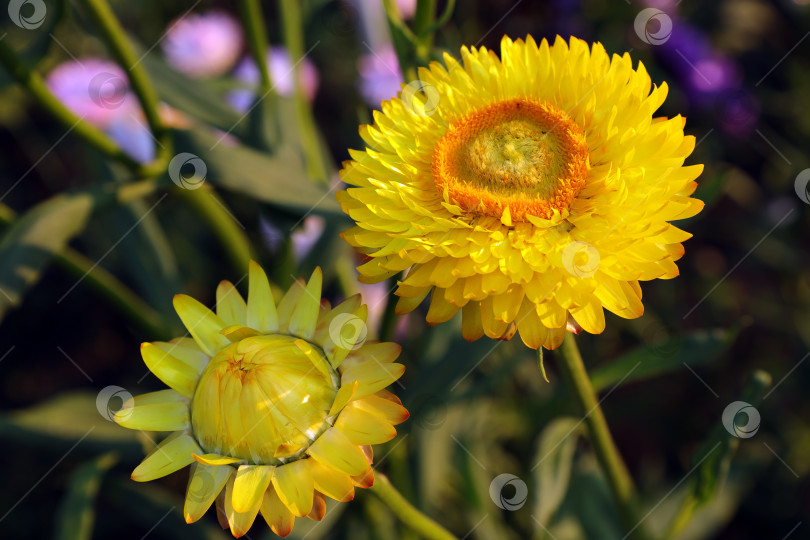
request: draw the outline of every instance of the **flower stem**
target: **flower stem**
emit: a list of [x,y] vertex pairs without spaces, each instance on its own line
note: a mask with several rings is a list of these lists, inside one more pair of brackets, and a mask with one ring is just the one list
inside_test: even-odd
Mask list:
[[251,53],[259,71],[260,75],[260,88],[259,95],[264,95],[272,91],[273,86],[272,79],[267,63],[266,57],[268,46],[263,16],[260,4],[258,0],[239,0],[239,9],[245,31],[247,35]]
[[162,142],[165,138],[165,130],[159,115],[159,99],[124,30],[106,0],[81,0],[89,15],[98,27],[113,56],[117,62],[128,75],[133,90],[141,104],[147,122],[155,138]]
[[299,0],[279,0],[283,26],[284,42],[293,65],[292,74],[295,89],[294,103],[300,134],[301,142],[305,157],[308,174],[311,178],[324,183],[329,183],[329,174],[319,135],[309,101],[305,95],[300,75],[301,65],[309,51],[304,51],[303,21],[301,15]]
[[179,188],[175,189],[175,193],[181,196],[200,217],[206,221],[220,241],[232,263],[239,271],[247,272],[250,261],[252,257],[250,243],[243,228],[212,189],[204,184],[201,188],[191,190]]
[[644,535],[639,533],[637,511],[638,499],[632,479],[611,435],[603,412],[589,378],[573,334],[567,333],[560,350],[562,354],[559,368],[574,392],[576,400],[583,414],[590,440],[602,469],[606,475],[618,507],[622,521],[627,530],[634,530],[633,538],[638,538]]
[[375,472],[375,481],[370,490],[385,503],[394,514],[405,524],[425,538],[432,540],[457,540],[456,537],[439,524],[421,512],[409,502],[395,489],[386,476],[379,472]]

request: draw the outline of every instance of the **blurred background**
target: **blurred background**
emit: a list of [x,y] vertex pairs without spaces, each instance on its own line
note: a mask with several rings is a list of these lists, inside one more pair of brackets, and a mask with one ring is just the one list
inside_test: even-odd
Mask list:
[[[354,277],[359,259],[336,234],[350,226],[334,201],[339,163],[362,144],[357,128],[414,76],[411,66],[401,71],[403,27],[426,26],[415,18],[416,1],[388,2],[400,19],[389,23],[380,0],[318,0],[263,3],[269,92],[250,53],[248,37],[232,2],[112,1],[112,7],[135,47],[139,66],[158,95],[163,133],[156,134],[86,7],[89,1],[14,0],[0,17],[1,45],[16,51],[19,64],[38,73],[55,98],[125,151],[116,161],[81,138],[81,126],[59,121],[10,76],[6,52],[0,72],[0,352],[0,538],[226,538],[212,511],[198,523],[186,526],[181,515],[187,469],[146,485],[128,479],[155,436],[125,430],[108,420],[124,398],[164,387],[140,360],[139,343],[183,333],[170,298],[183,291],[211,306],[219,280],[241,281],[250,256],[261,262],[281,289],[323,265],[327,296],[335,300],[360,291],[370,306],[372,330],[402,343],[407,372],[395,390],[412,413],[395,440],[375,450],[376,464],[414,504],[464,538],[613,539],[625,536],[570,396],[556,372],[554,352],[544,355],[550,383],[541,377],[536,357],[519,342],[462,341],[458,321],[427,329],[423,313],[394,319],[385,296],[391,284],[360,288]],[[659,115],[686,115],[686,131],[699,141],[690,163],[706,164],[697,193],[707,209],[681,226],[691,232],[678,279],[643,284],[646,314],[631,322],[609,314],[606,332],[578,339],[613,433],[642,494],[647,530],[662,535],[678,515],[693,517],[678,538],[810,538],[810,402],[804,389],[810,387],[810,190],[810,3],[798,0],[650,1],[586,0],[437,2],[432,42],[417,60],[457,54],[461,44],[498,48],[501,36],[545,38],[576,36],[643,63],[656,84],[666,80],[670,94]],[[299,519],[291,538],[415,538],[371,493],[359,493],[353,503],[330,505],[323,523]],[[504,508],[489,492],[492,479],[510,473],[528,488],[524,505]],[[723,411],[735,401],[749,402],[749,432],[738,437],[722,426]],[[259,518],[249,538],[274,537]],[[515,500],[521,485],[504,485],[506,500]]]

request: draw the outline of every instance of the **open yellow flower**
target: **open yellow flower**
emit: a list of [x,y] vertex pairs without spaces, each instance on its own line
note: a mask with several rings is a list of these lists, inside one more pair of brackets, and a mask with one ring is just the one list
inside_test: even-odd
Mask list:
[[142,344],[142,356],[149,369],[171,388],[138,396],[127,402],[114,418],[120,425],[132,429],[175,432],[159,444],[131,474],[135,481],[149,481],[192,465],[183,514],[189,524],[199,519],[216,500],[234,536],[244,536],[260,512],[275,533],[284,537],[292,530],[295,516],[321,520],[325,511],[325,495],[341,502],[353,499],[355,486],[370,487],[373,481],[371,445],[385,442],[397,435],[394,426],[409,417],[398,398],[384,388],[400,377],[405,367],[394,362],[401,350],[397,344],[365,342],[367,309],[355,295],[333,309],[321,298],[322,274],[317,268],[308,283],[298,280],[276,306],[267,277],[259,265],[251,261],[247,303],[230,282],[222,281],[216,292],[216,314],[185,294],[174,298],[175,309],[193,338]]
[[605,325],[603,307],[620,316],[633,319],[643,313],[639,281],[675,277],[688,234],[668,222],[697,215],[704,203],[692,197],[702,165],[682,166],[696,144],[694,137],[684,135],[684,118],[652,117],[667,95],[667,85],[654,86],[641,62],[635,70],[629,55],[609,57],[602,45],[558,38],[553,45],[503,38],[500,58],[486,48],[461,48],[463,64],[445,54],[446,67],[436,62],[420,72],[420,81],[404,86],[400,96],[383,104],[372,125],[359,129],[368,149],[352,152],[340,175],[350,187],[337,195],[343,209],[358,225],[344,233],[344,238],[371,259],[358,268],[361,281],[375,283],[409,269],[398,288],[398,314],[412,311],[431,293],[427,322],[434,325],[448,320],[462,310],[463,337],[510,339],[517,330],[528,347],[556,348],[562,341],[569,315],[587,332],[602,333]]

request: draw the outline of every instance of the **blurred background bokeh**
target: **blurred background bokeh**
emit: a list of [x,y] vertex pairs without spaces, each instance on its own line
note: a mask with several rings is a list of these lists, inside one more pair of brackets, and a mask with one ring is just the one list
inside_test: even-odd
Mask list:
[[[294,57],[285,46],[291,32],[275,2],[263,3],[273,94],[255,106],[260,71],[252,60],[238,13],[231,2],[112,1],[161,100],[161,118],[171,131],[173,152],[199,155],[206,172],[185,177],[196,189],[169,182],[147,193],[124,196],[119,188],[137,176],[92,148],[44,110],[0,66],[0,308],[0,538],[227,538],[211,512],[197,524],[186,526],[181,515],[187,470],[142,486],[128,477],[155,437],[119,428],[104,415],[115,403],[96,403],[100,391],[114,384],[135,395],[163,387],[138,356],[140,342],[179,335],[181,327],[170,306],[174,293],[185,292],[211,305],[218,280],[240,281],[248,255],[262,262],[279,288],[323,265],[332,300],[360,291],[371,307],[374,330],[387,332],[403,344],[406,372],[397,391],[412,414],[395,440],[376,450],[376,464],[412,502],[457,534],[469,538],[613,539],[624,535],[588,442],[578,434],[578,413],[555,369],[555,353],[544,355],[550,383],[543,381],[534,354],[518,342],[461,341],[458,320],[430,329],[418,313],[396,321],[386,309],[386,285],[358,288],[353,268],[360,260],[337,235],[350,225],[334,201],[339,163],[362,144],[357,129],[409,79],[400,70],[381,0],[312,0],[299,2],[305,58]],[[697,193],[707,209],[681,226],[691,233],[677,279],[643,284],[646,314],[631,322],[609,314],[606,333],[578,339],[611,427],[642,494],[649,531],[664,531],[684,500],[697,501],[694,519],[679,538],[810,538],[810,361],[810,190],[810,81],[810,3],[797,0],[648,1],[594,0],[460,0],[434,38],[434,59],[465,44],[498,48],[501,36],[545,38],[576,36],[642,62],[657,85],[666,80],[670,95],[659,114],[687,116],[686,131],[699,141],[690,162],[706,164]],[[137,100],[81,4],[47,0],[44,22],[28,29],[0,15],[1,37],[64,103],[115,141],[137,162],[147,163],[161,153]],[[323,523],[297,523],[292,538],[414,538],[373,495],[361,492],[351,504],[331,505]],[[720,424],[726,405],[755,395],[762,425],[751,438],[732,438]],[[499,509],[488,495],[492,478],[511,472],[528,485],[528,501],[518,512]],[[400,1],[403,24],[409,24],[416,2]],[[258,519],[249,538],[270,538],[270,530]]]

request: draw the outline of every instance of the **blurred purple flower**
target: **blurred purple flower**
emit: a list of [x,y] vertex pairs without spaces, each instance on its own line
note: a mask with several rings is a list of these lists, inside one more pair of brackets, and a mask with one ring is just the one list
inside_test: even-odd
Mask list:
[[362,56],[358,62],[359,79],[358,83],[360,92],[366,102],[372,107],[379,108],[382,101],[395,97],[400,90],[403,80],[395,50],[392,45],[388,44],[379,50]]
[[[274,89],[280,96],[289,97],[294,94],[293,68],[294,64],[290,60],[289,53],[282,47],[272,47],[267,56],[267,61]],[[309,100],[314,99],[319,83],[319,78],[316,68],[308,59],[304,58],[298,66],[300,80],[305,94]],[[233,73],[236,79],[250,87],[256,87],[260,79],[259,70],[252,58],[246,57],[238,64]],[[230,92],[226,99],[237,111],[244,112],[248,110],[256,97],[254,89],[241,89]]]
[[80,61],[67,61],[60,64],[50,72],[46,79],[46,84],[54,95],[71,111],[94,125],[104,128],[116,118],[122,116],[127,116],[138,109],[137,101],[129,90],[128,80],[124,72],[114,63],[95,58],[87,58]]
[[302,261],[312,249],[320,238],[325,228],[325,221],[323,217],[314,215],[309,215],[303,221],[303,227],[295,229],[291,235],[291,243],[296,262]]
[[105,131],[129,156],[141,163],[148,163],[154,160],[156,156],[155,143],[150,132],[143,119],[138,119],[134,114],[129,117],[117,117],[108,125]]
[[241,27],[233,18],[224,12],[214,11],[203,14],[190,14],[176,20],[169,25],[166,37],[161,44],[167,61],[174,69],[191,77],[199,78],[219,76],[231,69],[238,58],[242,48],[243,40]]

